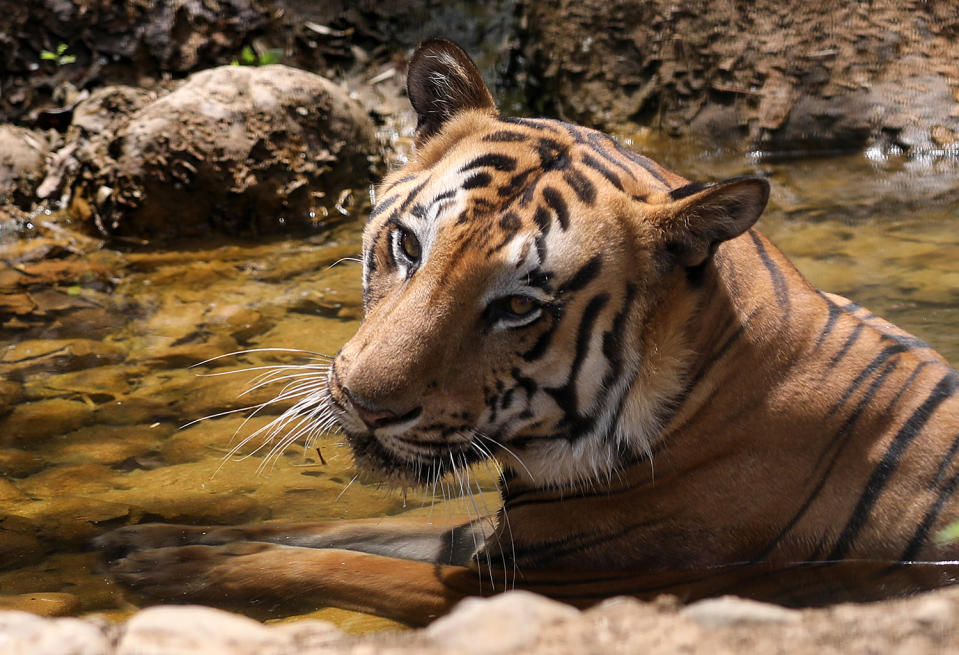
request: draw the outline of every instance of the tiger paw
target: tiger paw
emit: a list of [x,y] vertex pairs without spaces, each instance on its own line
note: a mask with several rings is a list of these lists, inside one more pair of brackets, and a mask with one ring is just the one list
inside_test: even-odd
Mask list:
[[107,572],[117,581],[152,599],[173,602],[204,602],[224,605],[237,600],[232,593],[237,587],[249,586],[249,581],[244,585],[241,580],[245,577],[243,563],[254,556],[272,548],[269,544],[246,542],[237,542],[218,546],[204,545],[171,546],[130,550],[106,563]]

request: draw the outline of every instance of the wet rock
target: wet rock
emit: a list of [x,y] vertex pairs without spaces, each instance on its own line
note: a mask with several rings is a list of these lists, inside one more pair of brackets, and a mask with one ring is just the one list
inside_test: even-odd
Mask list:
[[89,147],[76,149],[78,171],[71,195],[103,233],[153,238],[203,235],[215,230],[230,233],[270,232],[314,226],[322,220],[323,208],[334,205],[340,189],[367,185],[377,148],[372,124],[364,110],[339,87],[317,75],[281,65],[257,67],[226,66],[196,73],[177,89],[133,113],[113,131],[94,135]]
[[40,470],[45,466],[44,459],[33,452],[24,450],[11,448],[0,448],[0,475],[17,478],[24,477]]
[[551,624],[574,620],[579,616],[579,611],[569,606],[525,591],[512,591],[488,599],[470,598],[460,602],[451,614],[439,619],[426,628],[425,634],[439,646],[450,652],[469,653],[479,655],[491,655],[523,651]]
[[767,603],[763,603],[744,599],[732,596],[723,597],[699,601],[684,608],[679,612],[680,616],[706,627],[715,628],[733,625],[756,623],[783,623],[798,622],[801,618],[799,612]]
[[10,502],[15,501],[28,500],[28,497],[24,494],[11,482],[3,478],[0,478],[0,502]]
[[12,410],[13,406],[20,401],[23,395],[22,385],[16,382],[8,380],[0,380],[0,415],[5,414]]
[[34,340],[30,339],[8,346],[0,355],[0,370],[16,371],[19,375],[23,375],[40,371],[61,372],[73,371],[122,361],[125,355],[122,347],[113,344],[87,339],[64,339]]
[[9,125],[0,125],[0,202],[6,201],[11,202],[23,208],[29,208],[32,204],[36,188],[44,174],[50,145],[47,136],[43,133]]
[[45,553],[45,549],[41,544],[34,533],[34,528],[30,521],[12,514],[10,510],[20,506],[19,502],[0,501],[0,510],[5,515],[0,522],[0,569],[13,569],[30,565],[42,559]]
[[97,425],[85,427],[48,442],[40,451],[48,464],[101,464],[115,468],[136,468],[138,460],[142,459],[143,464],[139,468],[146,468],[160,441],[175,429],[171,424],[155,423],[148,425],[112,426],[104,425]]
[[78,598],[72,594],[59,592],[43,592],[6,596],[0,596],[0,610],[15,610],[46,617],[62,617],[77,613],[80,608],[80,603]]
[[0,446],[15,446],[40,443],[51,438],[75,430],[92,421],[94,408],[83,402],[56,398],[34,402],[19,404],[7,415],[0,419]]

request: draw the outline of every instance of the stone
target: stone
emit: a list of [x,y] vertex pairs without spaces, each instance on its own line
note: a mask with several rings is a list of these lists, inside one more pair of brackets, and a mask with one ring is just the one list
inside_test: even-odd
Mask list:
[[[77,199],[102,233],[152,238],[198,236],[214,232],[244,234],[311,228],[319,224],[336,202],[342,188],[366,187],[378,150],[373,125],[366,112],[339,87],[319,75],[281,65],[256,67],[226,66],[195,73],[174,91],[145,105],[106,132],[91,136],[90,146],[76,149],[77,171],[71,186],[75,207]],[[97,119],[85,114],[87,123]]]
[[19,404],[7,415],[0,419],[0,446],[16,446],[39,443],[77,429],[91,422],[94,410],[91,406],[83,402],[58,398],[52,398],[35,402]]
[[106,655],[114,652],[111,635],[113,628],[104,620],[84,620],[72,618],[45,619],[27,612],[9,611],[0,613],[0,650],[6,655]]
[[73,594],[58,592],[42,592],[38,593],[19,594],[8,596],[0,596],[0,610],[18,610],[41,616],[51,617],[66,616],[77,613],[80,608],[79,599]]
[[48,138],[44,133],[10,125],[0,125],[0,200],[5,198],[25,209],[31,207],[35,194],[35,189],[44,174],[50,144]]
[[204,607],[192,606],[175,606],[149,608],[140,612],[129,621],[116,649],[117,655],[172,655],[200,653],[207,655],[228,655],[265,652],[268,648],[271,652],[281,652],[282,633],[272,630],[253,620],[223,611]]
[[778,624],[800,622],[801,616],[799,612],[768,603],[763,603],[731,596],[724,596],[696,602],[680,610],[679,615],[704,627],[715,628],[744,624],[761,623],[771,623]]
[[430,640],[450,652],[467,653],[478,655],[495,655],[501,653],[519,652],[538,637],[545,627],[555,623],[574,620],[580,615],[579,611],[569,606],[528,592],[515,590],[486,599],[468,598],[460,602],[448,616],[442,617],[427,627],[425,633]]

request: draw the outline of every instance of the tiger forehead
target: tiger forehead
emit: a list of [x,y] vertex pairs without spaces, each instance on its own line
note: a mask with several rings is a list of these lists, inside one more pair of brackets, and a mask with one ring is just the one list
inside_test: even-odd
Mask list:
[[381,189],[382,204],[393,204],[405,196],[403,212],[432,201],[428,193],[421,194],[427,186],[443,186],[443,192],[452,195],[461,189],[469,193],[477,210],[499,210],[517,202],[521,208],[529,207],[535,197],[540,196],[555,214],[555,198],[573,197],[582,204],[593,205],[604,188],[614,189],[642,202],[651,192],[665,192],[687,181],[649,159],[629,150],[601,132],[557,121],[544,119],[492,118],[480,129],[460,135],[439,158],[427,157],[429,167],[414,159],[410,165],[388,178]]

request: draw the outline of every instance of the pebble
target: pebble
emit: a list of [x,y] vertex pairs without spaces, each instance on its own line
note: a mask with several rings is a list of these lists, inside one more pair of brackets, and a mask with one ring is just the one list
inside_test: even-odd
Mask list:
[[749,623],[789,623],[798,622],[801,617],[799,612],[774,605],[731,596],[725,596],[696,602],[680,610],[679,615],[706,628],[717,628]]

